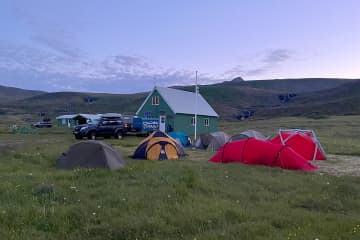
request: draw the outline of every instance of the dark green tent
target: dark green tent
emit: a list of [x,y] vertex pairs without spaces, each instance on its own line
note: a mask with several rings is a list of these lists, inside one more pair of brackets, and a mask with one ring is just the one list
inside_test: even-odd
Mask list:
[[88,168],[107,168],[113,170],[120,168],[125,166],[125,162],[123,158],[116,152],[116,150],[109,145],[103,142],[99,141],[82,141],[71,146],[66,152],[62,153],[56,163],[56,167],[60,169]]

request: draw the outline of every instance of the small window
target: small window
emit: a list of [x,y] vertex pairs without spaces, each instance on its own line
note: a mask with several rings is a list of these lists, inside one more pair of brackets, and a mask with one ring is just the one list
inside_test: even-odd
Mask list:
[[152,99],[152,105],[159,105],[159,96],[153,96]]
[[195,126],[195,117],[192,117],[191,121],[191,125],[194,126]]
[[206,118],[204,120],[204,126],[208,127],[209,125],[209,120],[210,119]]
[[152,112],[148,111],[146,112],[144,112],[144,118],[152,118]]

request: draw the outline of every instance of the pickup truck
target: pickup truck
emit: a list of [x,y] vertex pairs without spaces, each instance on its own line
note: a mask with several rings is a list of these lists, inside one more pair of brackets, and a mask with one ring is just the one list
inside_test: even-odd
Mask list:
[[85,137],[89,139],[95,140],[98,137],[113,137],[118,139],[122,139],[124,135],[125,131],[124,124],[121,116],[118,116],[114,117],[101,117],[98,123],[87,124],[79,125],[74,128],[73,133],[76,139],[81,139]]

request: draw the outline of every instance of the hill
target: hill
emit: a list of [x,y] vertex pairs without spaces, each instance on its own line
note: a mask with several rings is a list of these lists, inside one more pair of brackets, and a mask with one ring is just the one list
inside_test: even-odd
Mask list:
[[58,92],[54,93],[48,93],[17,101],[9,105],[19,105],[18,109],[22,112],[31,113],[35,114],[40,112],[44,112],[51,116],[55,116],[63,114],[76,113],[98,113],[111,112],[134,113],[141,104],[147,95],[147,93],[129,94],[115,94],[93,93],[67,92]]
[[317,91],[303,94],[295,98],[287,104],[260,110],[259,114],[269,116],[279,115],[282,116],[297,116],[301,115],[310,116],[333,115],[349,115],[360,114],[360,81],[355,81],[351,82],[348,82],[335,88],[321,91]]
[[264,80],[242,81],[234,81],[238,78],[235,78],[234,80],[226,82],[219,84],[214,85],[222,85],[235,87],[238,86],[248,87],[267,90],[273,90],[279,92],[290,92],[299,93],[308,92],[319,91],[327,89],[335,88],[347,82],[352,82],[357,80],[355,79],[329,78],[310,78],[288,79],[280,79]]
[[[355,79],[336,79],[314,78],[296,79],[244,81],[231,81],[218,84],[200,86],[200,92],[223,118],[233,118],[238,115],[245,109],[250,109],[256,111],[256,116],[263,117],[290,116],[301,115],[304,113],[314,113],[313,109],[314,103],[318,104],[319,114],[350,114],[348,113],[358,114],[357,108],[347,108],[347,110],[341,108],[336,105],[327,106],[327,104],[332,102],[338,98],[337,104],[341,105],[345,105],[345,99],[339,96],[347,95],[346,101],[351,101],[352,98],[356,99],[360,94],[360,90],[356,88],[360,81]],[[293,92],[297,96],[284,105],[279,99],[279,95],[288,94]],[[195,88],[194,86],[178,87],[178,88],[191,91]],[[301,105],[307,105],[306,109]],[[353,88],[353,91],[347,91]]]
[[46,93],[41,91],[27,90],[22,89],[13,87],[0,86],[0,101],[3,102],[9,102],[24,99]]
[[[302,115],[327,115],[360,114],[358,102],[360,94],[360,81],[351,79],[328,79],[322,78],[269,80],[243,81],[238,78],[231,81],[209,85],[200,85],[200,92],[219,114],[224,119],[234,119],[244,110],[251,110],[256,112],[255,116],[262,117],[295,116]],[[45,93],[43,92],[1,87],[0,98],[8,100],[0,102],[0,114],[29,113],[33,115],[43,112],[52,117],[70,113],[91,113],[118,112],[134,114],[149,93],[125,94],[115,94],[68,92]],[[285,103],[279,99],[279,95],[296,94],[296,96]],[[190,91],[194,91],[195,86],[174,86],[176,88]]]

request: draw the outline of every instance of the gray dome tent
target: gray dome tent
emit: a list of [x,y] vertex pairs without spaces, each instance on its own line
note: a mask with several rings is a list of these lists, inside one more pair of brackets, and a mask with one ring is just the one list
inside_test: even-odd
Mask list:
[[99,141],[82,141],[71,146],[66,152],[62,153],[56,163],[56,168],[63,169],[86,168],[107,168],[113,170],[120,168],[125,166],[125,162],[121,156],[109,145],[103,142]]
[[255,139],[265,140],[268,138],[264,136],[264,135],[257,131],[253,130],[248,130],[244,131],[231,137],[229,140],[229,142],[251,138],[257,138]]
[[201,149],[205,149],[209,151],[216,151],[218,150],[228,141],[229,137],[227,134],[221,131],[217,131],[219,132],[216,132],[205,134],[200,135],[198,139],[196,140],[195,144],[195,148]]

